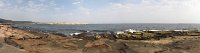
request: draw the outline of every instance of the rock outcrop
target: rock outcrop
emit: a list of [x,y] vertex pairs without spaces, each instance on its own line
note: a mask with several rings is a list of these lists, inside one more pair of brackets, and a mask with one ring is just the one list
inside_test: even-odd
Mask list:
[[32,31],[24,30],[16,29],[9,25],[7,25],[3,24],[5,25],[0,25],[0,34],[2,34],[1,37],[8,37],[6,38],[10,37],[8,38],[19,39],[23,39],[21,40],[26,39],[32,39],[39,38],[41,37],[34,35],[36,34],[28,33]]
[[[111,36],[113,38],[102,38],[97,36],[97,38],[93,37],[89,37],[81,39],[83,35],[80,37],[74,38],[70,37],[66,37],[62,35],[58,34],[48,33],[39,32],[28,30],[24,30],[16,28],[14,28],[11,26],[7,24],[0,24],[0,53],[177,53],[176,51],[178,51],[178,53],[193,53],[197,52],[198,53],[200,52],[199,49],[200,49],[199,45],[200,41],[200,36],[182,36],[178,37],[176,36],[172,38],[167,38],[160,40],[127,40],[115,39],[115,37]],[[149,37],[151,37],[151,34],[145,34]]]

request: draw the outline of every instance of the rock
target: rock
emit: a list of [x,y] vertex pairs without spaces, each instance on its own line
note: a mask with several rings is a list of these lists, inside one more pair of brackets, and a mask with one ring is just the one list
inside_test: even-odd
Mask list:
[[124,43],[121,43],[120,45],[119,52],[122,53],[127,53],[127,49],[129,49],[129,48],[128,44]]
[[5,36],[10,37],[8,36],[12,36],[12,32],[5,32]]
[[19,39],[17,40],[24,39],[24,36],[22,35],[15,35],[14,39]]
[[3,37],[5,37],[5,35],[1,33],[0,34],[0,38]]
[[84,53],[95,53],[93,52],[98,53],[108,53],[112,51],[113,51],[110,45],[105,42],[105,40],[99,40],[92,42],[88,42],[85,46],[85,48],[83,50]]
[[8,43],[6,44],[11,45],[21,49],[23,49],[23,47],[22,46],[18,44],[14,41],[9,38],[4,38],[5,43]]
[[0,43],[0,49],[4,46],[2,45],[4,44]]
[[71,43],[67,43],[63,45],[63,47],[70,50],[74,50],[78,49],[78,45]]
[[0,49],[0,53],[29,53],[25,50],[16,48],[16,47],[11,46],[4,43],[0,43],[2,46]]

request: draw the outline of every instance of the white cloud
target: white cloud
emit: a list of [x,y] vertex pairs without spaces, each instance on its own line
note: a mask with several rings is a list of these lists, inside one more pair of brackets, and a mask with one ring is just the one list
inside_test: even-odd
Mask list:
[[75,4],[80,4],[82,2],[75,2],[71,4],[77,5]]
[[0,3],[0,7],[4,6],[4,4],[1,0]]
[[[1,8],[0,6],[0,18],[2,18],[14,20],[23,20],[38,21],[44,21],[44,19],[48,19],[46,20],[53,18],[51,14],[53,10],[50,9],[52,8],[50,7],[55,6],[53,2],[50,2],[54,0],[52,0],[49,2],[44,2],[46,3],[40,1],[36,1],[32,0],[26,1],[16,0],[11,2],[16,2],[16,4],[14,4],[7,0],[0,0],[0,4],[3,4]],[[19,3],[22,2],[24,3]]]
[[[95,21],[91,21],[93,22],[100,21],[104,21],[106,23],[114,22],[115,24],[116,22],[119,23],[123,22],[128,23],[142,23],[140,22],[147,23],[159,23],[157,22],[164,23],[200,23],[200,15],[197,14],[200,14],[200,0],[161,0],[155,4],[156,3],[151,3],[155,0],[143,0],[141,3],[136,5],[137,4],[128,3],[124,4],[120,3],[112,3],[111,7],[106,8],[97,12],[93,14],[92,13],[91,19],[93,18]],[[98,19],[99,20],[96,20],[94,19]]]
[[[68,11],[64,11],[71,7],[55,7],[53,7],[58,5],[54,2],[57,0],[41,0],[37,1],[33,0],[29,0],[29,2],[23,6],[16,4],[7,3],[3,2],[8,0],[0,0],[0,17],[7,18],[7,19],[24,20],[43,21],[45,20],[46,22],[53,21],[68,21],[73,22],[77,21],[81,22],[98,23],[141,23],[141,22],[145,23],[149,22],[148,23],[152,22],[152,23],[156,22],[157,24],[158,22],[165,23],[181,23],[179,22],[186,23],[200,23],[200,0],[157,0],[159,1],[153,0],[143,0],[137,4],[134,4],[130,2],[124,3],[115,3],[113,2],[109,5],[103,8],[103,7],[96,9],[92,9],[92,7],[90,7],[90,8],[83,5],[83,0],[75,0],[75,2],[73,3],[76,8],[72,10]],[[16,0],[16,2],[20,3],[26,1]]]

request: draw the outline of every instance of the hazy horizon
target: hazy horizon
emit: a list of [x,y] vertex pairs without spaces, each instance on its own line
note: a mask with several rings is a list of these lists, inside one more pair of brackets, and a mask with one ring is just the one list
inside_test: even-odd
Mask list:
[[11,20],[21,21],[25,21],[44,22],[59,22],[78,23],[91,23],[89,24],[97,23],[101,24],[108,23],[200,23],[200,13],[200,0],[0,0],[0,18]]

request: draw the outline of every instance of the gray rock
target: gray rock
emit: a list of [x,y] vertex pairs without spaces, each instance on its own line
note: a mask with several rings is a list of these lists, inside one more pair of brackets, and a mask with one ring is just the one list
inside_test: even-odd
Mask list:
[[2,45],[4,44],[0,43],[0,49],[4,46]]

